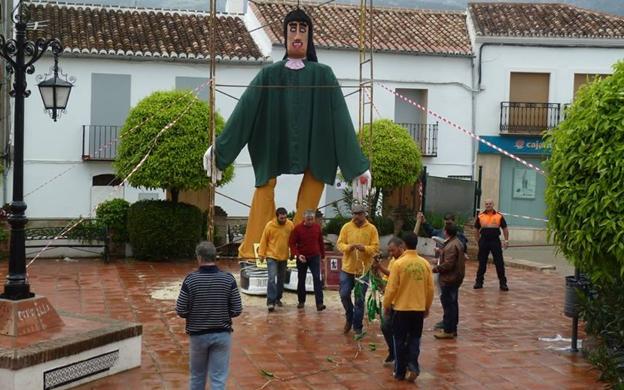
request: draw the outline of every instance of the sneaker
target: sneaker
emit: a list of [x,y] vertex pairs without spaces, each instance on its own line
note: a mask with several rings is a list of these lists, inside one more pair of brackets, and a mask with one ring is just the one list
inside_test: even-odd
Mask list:
[[277,306],[279,307],[283,307],[283,302],[282,304],[281,300],[277,300],[276,303]]
[[442,329],[444,328],[444,324],[443,321],[441,321],[439,322],[434,325],[434,329]]
[[299,302],[297,305],[298,310],[299,309],[303,309],[304,308],[304,304],[303,302]]
[[320,311],[318,312],[325,310],[326,308],[327,307],[323,304],[319,305],[317,305],[317,311]]
[[509,289],[507,285],[505,284],[501,284],[500,286],[500,290],[503,291],[509,291]]
[[274,312],[275,308],[275,305],[274,304],[270,304],[266,307],[268,308],[268,312]]
[[343,329],[343,333],[346,334],[351,330],[352,324],[351,322],[346,321]]
[[478,283],[478,282],[474,284],[473,289],[482,289],[483,287],[483,283]]
[[361,340],[366,334],[366,332],[362,329],[355,329],[354,332],[354,340]]
[[385,366],[393,366],[395,362],[395,360],[394,356],[388,355],[384,361],[383,364]]
[[447,333],[443,330],[440,331],[434,334],[434,337],[437,339],[453,339],[456,337],[456,333]]
[[412,371],[408,369],[406,374],[405,376],[405,380],[407,381],[414,382],[419,375],[419,372],[417,371]]

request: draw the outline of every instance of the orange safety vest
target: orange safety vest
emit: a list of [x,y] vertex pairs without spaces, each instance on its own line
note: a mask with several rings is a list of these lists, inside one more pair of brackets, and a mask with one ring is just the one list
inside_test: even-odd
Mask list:
[[483,212],[478,215],[480,226],[481,224],[481,229],[486,228],[493,228],[497,229],[500,228],[503,215],[497,212],[490,213]]

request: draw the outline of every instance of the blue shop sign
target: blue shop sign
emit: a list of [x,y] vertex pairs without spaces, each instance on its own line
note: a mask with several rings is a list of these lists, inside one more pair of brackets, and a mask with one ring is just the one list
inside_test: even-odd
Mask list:
[[[536,136],[482,136],[481,138],[491,143],[512,154],[529,155],[551,155],[551,148],[547,148],[542,137]],[[501,153],[481,142],[479,142],[479,153]]]

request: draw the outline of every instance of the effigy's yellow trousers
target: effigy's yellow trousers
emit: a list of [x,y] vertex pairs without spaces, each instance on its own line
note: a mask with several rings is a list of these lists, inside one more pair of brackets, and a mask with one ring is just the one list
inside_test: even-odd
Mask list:
[[[275,215],[276,205],[275,207],[274,192],[276,184],[276,178],[271,178],[265,185],[256,188],[252,201],[244,238],[239,248],[239,258],[245,258],[252,259],[256,257],[254,251],[254,243],[259,243],[264,227]],[[324,188],[324,183],[314,178],[310,171],[306,170],[298,192],[296,207],[296,212],[293,223],[297,224],[303,220],[303,212],[309,209],[316,210]]]

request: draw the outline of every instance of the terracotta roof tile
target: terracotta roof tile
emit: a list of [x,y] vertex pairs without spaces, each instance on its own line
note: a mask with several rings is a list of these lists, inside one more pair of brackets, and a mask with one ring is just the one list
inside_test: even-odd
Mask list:
[[[381,51],[419,53],[424,54],[470,56],[472,51],[467,29],[465,13],[454,11],[437,11],[395,8],[374,8],[374,49]],[[313,19],[315,31],[315,46],[322,48],[340,48],[357,49],[359,45],[359,7],[350,5],[334,4],[319,6],[319,2],[302,2],[301,6]],[[296,6],[296,2],[276,0],[253,0],[251,7],[263,25],[267,24],[265,30],[274,44],[283,43],[282,21],[285,15]]]
[[[208,13],[196,12],[185,12],[75,5],[64,5],[44,3],[25,3],[31,14],[31,21],[47,21],[46,27],[29,32],[29,38],[46,37],[60,37],[66,52],[84,54],[124,55],[172,58],[184,58],[205,59],[209,58],[209,45],[210,19]],[[217,29],[216,50],[217,58],[249,60],[253,61],[262,60],[263,56],[240,18],[226,15],[219,15],[217,19]]]
[[473,19],[477,36],[538,37],[577,38],[596,38],[619,39],[624,38],[624,17],[594,11],[566,4],[548,3],[543,4],[527,3],[470,3],[469,10]]

